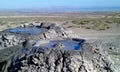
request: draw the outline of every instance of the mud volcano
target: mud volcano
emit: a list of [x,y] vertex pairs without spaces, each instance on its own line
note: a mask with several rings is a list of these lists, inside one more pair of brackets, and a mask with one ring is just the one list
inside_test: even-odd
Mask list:
[[10,29],[0,32],[0,48],[2,49],[0,52],[0,71],[3,72],[112,72],[111,65],[112,65],[105,56],[105,54],[100,49],[96,48],[90,44],[89,43],[85,43],[86,40],[77,38],[74,38],[74,36],[72,32],[61,26],[57,24],[53,23],[48,23],[44,22],[39,25],[33,25],[35,24],[29,25],[23,25],[20,27]]

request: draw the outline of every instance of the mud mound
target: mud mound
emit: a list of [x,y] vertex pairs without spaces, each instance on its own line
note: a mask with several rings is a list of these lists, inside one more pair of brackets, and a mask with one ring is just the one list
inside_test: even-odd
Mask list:
[[[39,25],[30,24],[28,25],[24,25],[24,24],[19,27],[12,29],[10,29],[3,31],[0,33],[1,37],[0,39],[1,43],[1,49],[4,51],[1,51],[1,52],[2,56],[0,56],[0,71],[5,72],[116,72],[113,64],[110,60],[108,54],[108,52],[106,52],[100,46],[93,43],[88,43],[84,42],[87,40],[82,39],[74,38],[72,32],[69,31],[65,28],[57,24],[44,22]],[[4,55],[2,52],[6,52]]]

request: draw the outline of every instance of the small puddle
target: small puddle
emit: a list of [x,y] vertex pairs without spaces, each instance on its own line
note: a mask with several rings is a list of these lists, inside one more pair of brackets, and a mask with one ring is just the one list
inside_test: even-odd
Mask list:
[[44,31],[42,28],[38,28],[36,27],[34,28],[14,28],[9,30],[9,32],[16,33],[31,34],[36,34],[40,33]]
[[60,49],[71,50],[80,50],[81,47],[83,43],[78,42],[80,41],[67,40],[57,40],[53,41],[50,41],[49,43],[42,45],[48,48],[56,48],[55,45],[60,44],[61,44],[62,48]]

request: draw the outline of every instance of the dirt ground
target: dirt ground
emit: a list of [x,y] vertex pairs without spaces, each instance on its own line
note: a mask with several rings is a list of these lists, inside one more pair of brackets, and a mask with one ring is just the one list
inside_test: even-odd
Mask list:
[[118,27],[114,24],[112,24],[110,29],[104,30],[98,30],[100,31],[89,29],[81,28],[80,25],[74,24],[73,25],[72,20],[79,19],[84,19],[88,18],[93,19],[105,18],[106,16],[109,17],[113,17],[113,14],[115,18],[115,14],[116,14],[117,17],[118,12],[117,14],[115,13],[102,13],[88,12],[89,13],[85,12],[86,13],[80,12],[82,13],[46,13],[42,14],[38,13],[39,14],[30,13],[32,14],[28,14],[24,15],[26,14],[21,15],[17,14],[19,15],[6,15],[8,14],[4,15],[6,14],[0,16],[0,31],[10,28],[15,28],[13,27],[20,26],[22,24],[27,23],[31,23],[40,24],[42,22],[51,22],[55,23],[60,24],[64,27],[65,27],[70,30],[75,34],[75,37],[83,38],[88,39],[106,38],[111,38],[116,36],[120,36],[120,27]]

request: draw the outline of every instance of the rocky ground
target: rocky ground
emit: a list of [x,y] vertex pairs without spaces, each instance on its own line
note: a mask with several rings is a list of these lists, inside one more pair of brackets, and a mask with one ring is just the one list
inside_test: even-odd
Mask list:
[[[13,33],[9,32],[10,29],[5,30],[0,32],[0,56],[0,71],[5,72],[119,72],[119,52],[120,44],[119,35],[117,38],[113,39],[107,39],[101,40],[103,39],[98,40],[94,39],[95,40],[85,40],[86,42],[82,41],[85,39],[74,38],[74,34],[70,31],[63,27],[58,24],[52,23],[46,23],[44,22],[39,25],[30,24],[28,25],[22,25],[19,27],[26,28],[44,28],[43,32],[36,34],[26,34]],[[40,46],[43,44],[49,42],[47,41],[56,40],[62,40],[68,39],[73,40],[73,39],[80,43],[83,42],[82,45],[82,47],[78,50],[65,50],[61,48],[63,47],[53,48],[48,48],[44,46]],[[58,46],[63,46],[60,44],[58,44]],[[37,43],[39,42],[40,44]]]

